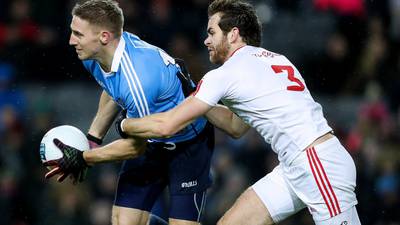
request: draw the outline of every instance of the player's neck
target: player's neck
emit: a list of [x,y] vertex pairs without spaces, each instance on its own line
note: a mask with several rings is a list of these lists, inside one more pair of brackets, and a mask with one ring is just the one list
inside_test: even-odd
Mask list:
[[240,43],[239,43],[231,45],[231,47],[229,53],[227,54],[228,56],[225,61],[225,62],[231,58],[238,50],[247,45],[247,44],[242,42]]
[[117,38],[115,39],[106,45],[104,47],[101,55],[97,60],[101,66],[104,71],[109,72],[111,71],[112,63],[114,55],[119,43],[120,39],[121,38]]

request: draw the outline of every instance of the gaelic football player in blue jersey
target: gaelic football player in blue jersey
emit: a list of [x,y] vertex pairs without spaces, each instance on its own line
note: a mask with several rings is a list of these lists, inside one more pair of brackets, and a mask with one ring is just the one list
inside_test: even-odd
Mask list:
[[[210,172],[210,160],[214,144],[213,130],[204,117],[195,120],[180,132],[167,138],[144,140],[127,136],[102,147],[96,146],[90,151],[81,152],[55,139],[55,144],[65,153],[62,159],[45,163],[56,167],[46,175],[46,179],[58,174],[58,180],[62,181],[68,176],[72,176],[75,181],[82,181],[86,168],[97,163],[117,161],[123,160],[118,182],[112,214],[112,223],[122,225],[147,224],[149,212],[158,197],[168,185],[170,199],[169,224],[179,224],[186,225],[199,224],[205,201],[206,189],[211,185]],[[163,112],[173,108],[183,101],[192,83],[181,78],[184,69],[171,57],[161,49],[145,42],[133,34],[123,31],[123,12],[115,1],[107,0],[89,0],[82,3],[77,3],[72,10],[71,34],[69,44],[75,48],[79,59],[103,89],[100,99],[97,113],[88,132],[88,139],[93,143],[101,144],[103,138],[121,109],[125,110],[127,118],[139,118],[155,113]]]

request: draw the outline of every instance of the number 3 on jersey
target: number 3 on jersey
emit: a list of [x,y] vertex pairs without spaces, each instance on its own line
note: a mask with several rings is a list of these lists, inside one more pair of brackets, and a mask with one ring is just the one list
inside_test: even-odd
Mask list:
[[271,66],[275,73],[280,73],[284,71],[288,72],[287,73],[287,78],[292,82],[297,83],[297,85],[295,85],[287,86],[287,90],[294,91],[302,91],[305,89],[305,85],[297,78],[294,75],[294,70],[292,66],[284,65],[273,65]]

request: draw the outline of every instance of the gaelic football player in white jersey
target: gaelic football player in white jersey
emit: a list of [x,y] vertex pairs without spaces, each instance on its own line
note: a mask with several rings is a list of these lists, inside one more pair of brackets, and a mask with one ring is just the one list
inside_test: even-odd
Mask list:
[[[356,179],[356,170],[352,158],[334,135],[323,114],[320,104],[315,102],[298,70],[285,56],[260,48],[261,30],[256,14],[252,6],[240,0],[215,0],[208,8],[209,19],[207,28],[208,36],[204,42],[208,49],[211,62],[222,66],[207,73],[199,83],[196,91],[180,105],[169,111],[138,119],[126,119],[120,124],[122,129],[130,135],[145,137],[160,137],[173,135],[199,116],[206,115],[212,123],[234,137],[239,137],[245,133],[250,126],[256,129],[277,154],[280,163],[275,169],[246,190],[220,220],[217,224],[240,225],[276,224],[304,208],[308,209],[317,225],[356,225],[360,223],[355,206],[357,202],[355,193]],[[220,100],[225,106],[217,105]]]

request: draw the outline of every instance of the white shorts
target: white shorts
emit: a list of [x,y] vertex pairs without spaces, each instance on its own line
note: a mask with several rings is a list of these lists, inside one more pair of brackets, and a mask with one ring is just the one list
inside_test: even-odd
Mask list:
[[[343,213],[354,207],[357,203],[354,190],[356,185],[356,171],[353,159],[341,144],[337,138],[331,138],[325,142],[301,152],[289,165],[280,164],[271,172],[254,184],[252,187],[267,208],[274,222],[276,223],[292,215],[306,207],[308,208],[314,220],[318,224],[326,224],[321,222],[325,221],[327,222],[338,215],[342,216],[351,215],[358,217],[357,213]],[[353,221],[353,218],[343,218],[344,221]]]

